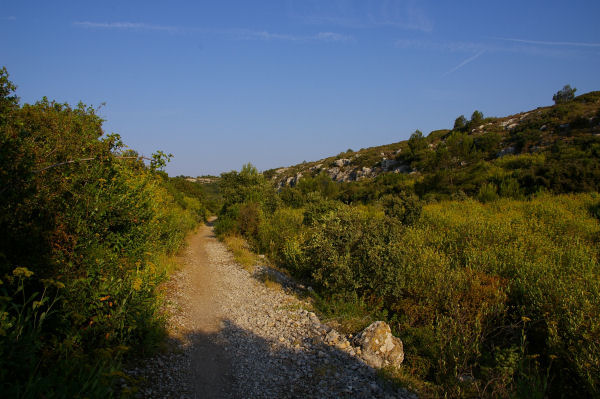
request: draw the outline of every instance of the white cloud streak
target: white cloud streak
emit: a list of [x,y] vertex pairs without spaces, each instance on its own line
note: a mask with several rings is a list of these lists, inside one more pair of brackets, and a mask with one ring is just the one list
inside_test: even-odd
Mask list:
[[175,32],[183,30],[177,27],[169,26],[155,25],[143,23],[123,22],[101,22],[80,21],[72,23],[75,26],[86,28],[126,30],[149,30],[156,31]]
[[288,0],[288,15],[292,18],[299,20],[306,24],[340,26],[347,28],[360,29],[384,27],[392,27],[405,30],[411,30],[425,32],[432,32],[434,24],[415,0],[341,0],[333,1],[311,0]]
[[354,37],[333,32],[319,32],[313,35],[296,35],[280,33],[273,33],[266,31],[241,30],[224,31],[239,40],[254,40],[277,41],[306,42],[312,41],[333,42],[345,42],[352,41]]
[[427,40],[405,39],[399,39],[394,43],[396,47],[403,48],[410,48],[441,51],[456,52],[469,52],[487,50],[490,48],[480,43],[455,41],[439,41],[441,42]]
[[474,55],[466,59],[462,62],[453,68],[443,74],[442,76],[446,76],[455,72],[478,58],[485,53],[485,50],[480,51]]
[[15,21],[17,18],[14,16],[9,16],[5,17],[1,17],[0,19],[5,20],[11,21]]
[[[394,42],[396,48],[422,50],[455,53],[478,53],[482,51],[490,53],[514,53],[523,54],[531,56],[556,57],[574,56],[576,53],[588,50],[595,50],[595,47],[589,46],[566,47],[564,46],[550,45],[550,43],[572,43],[570,42],[544,42],[545,45],[536,43],[517,41],[511,40],[511,44],[503,44],[488,42],[443,41],[426,40],[417,39],[401,39]],[[495,41],[500,39],[493,38]]]
[[264,31],[241,29],[228,29],[222,30],[191,28],[147,24],[145,23],[121,22],[97,22],[83,21],[81,22],[73,22],[74,26],[83,28],[92,29],[127,30],[138,30],[171,32],[169,33],[194,31],[227,36],[237,40],[253,40],[276,41],[305,42],[313,41],[330,42],[345,42],[352,41],[354,37],[334,32],[319,32],[313,35],[296,35],[284,33],[276,33]]
[[600,43],[582,42],[557,41],[549,41],[531,40],[525,39],[511,38],[495,37],[494,39],[505,41],[515,42],[519,43],[536,45],[553,46],[558,46],[581,47],[600,47]]
[[352,40],[352,37],[350,36],[345,35],[333,32],[319,32],[318,34],[313,37],[318,40],[328,41],[335,42],[344,42]]

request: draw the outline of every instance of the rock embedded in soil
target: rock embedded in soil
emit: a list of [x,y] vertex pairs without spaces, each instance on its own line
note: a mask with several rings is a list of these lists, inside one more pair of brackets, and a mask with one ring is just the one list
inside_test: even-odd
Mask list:
[[376,321],[363,330],[354,340],[361,350],[361,357],[371,366],[377,368],[390,365],[396,367],[400,366],[404,359],[403,342],[398,338],[393,336],[390,328],[388,324],[382,321]]

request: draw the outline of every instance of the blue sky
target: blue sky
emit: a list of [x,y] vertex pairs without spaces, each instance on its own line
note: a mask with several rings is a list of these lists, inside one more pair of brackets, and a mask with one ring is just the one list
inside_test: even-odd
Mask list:
[[219,174],[251,161],[261,170],[322,158],[351,148],[356,150],[406,139],[417,128],[424,132],[449,127],[460,113],[469,117],[476,108],[488,116],[501,116],[551,104],[552,95],[566,83],[578,88],[578,94],[600,89],[600,1],[435,1],[397,0],[163,1],[49,1],[0,0],[0,64],[7,67],[23,102],[34,102],[43,96],[63,102],[104,105],[99,112],[106,120],[105,132],[119,132],[130,147],[148,155],[158,149],[176,155],[166,170],[172,175]]

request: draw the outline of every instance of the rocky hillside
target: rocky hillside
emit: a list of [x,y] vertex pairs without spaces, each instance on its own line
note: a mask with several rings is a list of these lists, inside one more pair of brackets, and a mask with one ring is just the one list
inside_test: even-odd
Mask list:
[[[449,151],[450,162],[442,166],[452,168],[466,167],[475,162],[482,161],[488,162],[508,155],[530,153],[550,153],[553,147],[559,144],[568,146],[576,141],[587,140],[593,142],[600,141],[600,92],[596,91],[584,94],[567,103],[537,109],[500,118],[492,117],[484,118],[477,110],[470,121],[460,117],[456,121],[454,129],[434,130],[424,137],[417,131],[407,140],[391,144],[354,151],[350,150],[321,160],[265,171],[265,176],[272,180],[278,187],[295,186],[301,177],[314,176],[324,172],[336,182],[348,182],[372,178],[386,172],[419,176],[443,165],[432,166],[431,162],[421,162],[427,158],[439,158]],[[458,140],[458,147],[473,147],[472,149],[455,148]],[[479,153],[473,158],[473,153]]]

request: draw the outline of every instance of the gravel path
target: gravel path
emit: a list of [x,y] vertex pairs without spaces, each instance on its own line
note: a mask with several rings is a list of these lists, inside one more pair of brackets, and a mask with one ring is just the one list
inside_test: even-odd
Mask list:
[[144,382],[136,396],[149,398],[417,398],[403,389],[395,390],[377,378],[376,373],[357,356],[357,348],[344,344],[328,344],[327,334],[331,329],[320,322],[316,315],[303,309],[305,305],[290,293],[291,289],[269,289],[261,281],[260,276],[269,271],[259,266],[251,274],[236,263],[226,247],[215,238],[211,226],[204,226],[189,239],[188,245],[181,258],[183,269],[173,275],[167,287],[171,350],[148,361],[144,366],[126,372]]

